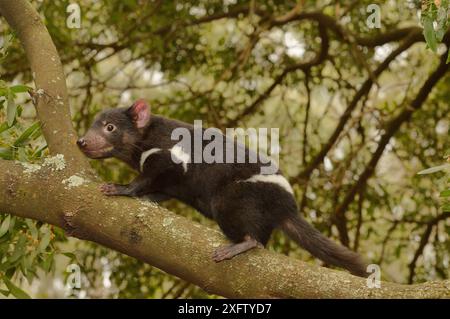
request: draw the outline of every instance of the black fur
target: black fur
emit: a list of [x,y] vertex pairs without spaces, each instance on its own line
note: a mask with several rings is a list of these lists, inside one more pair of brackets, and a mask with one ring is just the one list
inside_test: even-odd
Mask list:
[[[342,246],[336,244],[318,232],[297,214],[297,206],[293,195],[277,184],[264,182],[242,182],[255,175],[260,174],[262,166],[268,166],[259,161],[255,163],[188,163],[186,173],[181,164],[174,163],[171,158],[170,150],[178,141],[171,140],[172,131],[179,127],[188,128],[193,138],[194,126],[182,122],[153,115],[146,126],[140,129],[135,126],[132,107],[115,109],[102,112],[86,135],[86,139],[101,135],[107,145],[112,145],[113,149],[103,157],[114,156],[124,161],[139,171],[141,153],[150,149],[158,148],[163,150],[149,156],[145,162],[141,173],[130,185],[120,185],[108,184],[102,187],[102,191],[108,195],[145,196],[158,201],[175,198],[195,208],[204,215],[216,221],[224,233],[234,244],[256,239],[255,244],[249,244],[238,253],[254,247],[259,243],[266,245],[274,228],[281,228],[294,240],[315,256],[330,264],[346,268],[354,274],[360,276],[366,276],[365,265],[357,254]],[[112,123],[116,128],[112,135],[104,129],[107,123]],[[89,150],[89,140],[83,142]],[[251,153],[246,147],[245,151],[247,156]],[[220,260],[226,259],[226,251]],[[192,151],[191,159],[195,158]],[[275,174],[282,174],[279,170]],[[202,148],[208,143],[204,142]],[[233,143],[237,147],[243,147]]]

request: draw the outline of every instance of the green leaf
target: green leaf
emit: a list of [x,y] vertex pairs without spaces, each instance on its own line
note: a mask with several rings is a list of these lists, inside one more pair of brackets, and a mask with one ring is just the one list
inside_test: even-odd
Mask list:
[[434,30],[433,21],[430,17],[426,16],[424,16],[422,20],[423,26],[424,26],[424,30],[423,32],[426,42],[431,50],[436,53],[437,47],[437,42],[436,35]]
[[16,244],[14,248],[15,248],[13,253],[9,259],[10,262],[13,263],[16,261],[25,254],[27,241],[25,235],[21,235],[19,239],[17,244]]
[[445,190],[440,193],[440,197],[450,197],[450,189],[446,189],[448,190]]
[[14,98],[12,94],[9,94],[8,96],[7,103],[7,122],[9,127],[11,127],[13,125],[15,118],[16,114],[17,106],[14,100]]
[[8,290],[0,289],[0,293],[7,297],[9,296],[10,292]]
[[9,229],[11,219],[11,215],[7,215],[0,227],[0,237],[1,237],[6,234]]
[[28,294],[18,287],[11,282],[7,277],[3,277],[3,280],[10,293],[15,297],[19,299],[31,299],[31,298]]
[[29,127],[18,137],[14,143],[14,146],[17,147],[22,145],[26,143],[30,137],[32,135],[38,130],[40,129],[40,122],[35,122]]
[[26,278],[30,286],[32,283],[33,279],[38,277],[36,273],[32,270],[28,269],[26,276]]
[[449,50],[446,62],[446,64],[450,63],[450,50]]
[[443,213],[444,212],[450,212],[450,204],[446,204],[442,206]]
[[12,160],[13,158],[13,152],[11,148],[8,148],[0,147],[0,158],[7,160]]
[[421,175],[429,174],[441,171],[448,169],[450,169],[450,164],[446,163],[448,164],[445,164],[429,168],[421,171],[416,174]]
[[8,269],[5,272],[5,276],[8,278],[13,278],[11,277],[15,274],[16,270],[16,269],[12,267]]
[[16,217],[15,216],[11,216],[10,224],[9,228],[10,230],[14,229],[15,223],[16,221]]
[[41,147],[36,151],[32,154],[31,158],[40,158],[42,155],[42,153],[47,147],[46,143],[45,145]]
[[52,252],[45,258],[43,262],[42,267],[47,273],[50,271],[54,258],[54,253]]
[[10,90],[14,93],[22,93],[27,92],[32,89],[31,87],[24,85],[16,85],[11,87],[10,86]]
[[21,268],[24,274],[27,275],[29,270],[32,269],[34,263],[36,259],[38,254],[36,250],[33,250],[32,252],[22,258],[22,268]]
[[126,6],[130,7],[132,9],[137,7],[137,4],[135,0],[123,0],[123,2],[125,5]]
[[7,96],[9,91],[8,88],[2,87],[0,87],[0,96]]
[[29,219],[26,219],[25,222],[26,223],[29,230],[33,239],[38,239],[38,230],[35,225],[35,222]]
[[8,128],[8,124],[6,123],[2,123],[0,126],[0,133],[1,133],[7,130]]
[[50,242],[51,236],[51,231],[49,230],[47,230],[44,234],[38,246],[38,252],[44,252],[46,248],[47,248]]
[[445,30],[443,29],[438,29],[435,33],[436,40],[439,42],[441,42],[445,34]]

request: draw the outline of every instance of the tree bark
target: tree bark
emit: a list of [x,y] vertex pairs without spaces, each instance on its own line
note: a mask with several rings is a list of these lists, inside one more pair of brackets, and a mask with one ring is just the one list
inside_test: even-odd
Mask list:
[[263,249],[256,249],[231,260],[217,264],[212,261],[212,252],[219,246],[226,243],[220,232],[198,224],[151,203],[128,198],[113,198],[102,195],[98,190],[98,184],[86,160],[75,147],[76,135],[71,124],[64,76],[59,58],[49,35],[38,14],[26,0],[0,0],[0,11],[18,35],[23,44],[33,72],[37,88],[42,88],[46,94],[39,94],[37,104],[38,116],[44,126],[44,134],[52,154],[65,154],[66,168],[58,169],[52,165],[42,165],[31,170],[24,164],[0,160],[0,211],[26,218],[30,218],[58,226],[66,230],[69,235],[92,241],[136,258],[199,286],[208,292],[228,297],[267,298],[450,298],[450,281],[432,282],[414,285],[404,285],[382,282],[380,288],[368,288],[366,280],[343,272],[315,266]]
[[368,288],[365,279],[359,278],[342,271],[337,271],[312,265],[263,249],[257,249],[228,261],[216,264],[212,260],[212,251],[226,242],[220,232],[192,222],[152,203],[128,198],[112,198],[104,196],[98,191],[98,183],[86,179],[84,184],[70,187],[62,181],[67,177],[64,171],[57,171],[48,166],[44,166],[37,172],[26,174],[21,164],[8,161],[0,161],[0,172],[8,172],[0,175],[0,211],[23,217],[35,219],[64,228],[69,235],[93,241],[141,260],[199,286],[208,292],[228,297],[291,298],[399,298],[405,297],[428,298],[450,297],[450,282],[446,281],[407,286],[383,282],[380,288]]

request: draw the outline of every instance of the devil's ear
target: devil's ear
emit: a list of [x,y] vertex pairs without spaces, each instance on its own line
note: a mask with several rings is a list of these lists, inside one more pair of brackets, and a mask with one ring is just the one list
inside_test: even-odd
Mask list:
[[134,123],[137,128],[143,128],[149,123],[151,115],[150,106],[142,99],[140,99],[135,102],[127,111],[127,112],[132,119]]

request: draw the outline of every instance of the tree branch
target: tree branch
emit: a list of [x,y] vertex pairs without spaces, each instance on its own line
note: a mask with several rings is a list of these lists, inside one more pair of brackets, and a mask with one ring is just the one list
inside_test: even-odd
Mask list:
[[352,187],[349,191],[340,205],[336,208],[335,213],[336,216],[343,215],[359,190],[364,187],[367,181],[374,172],[377,165],[386,147],[390,140],[400,128],[402,124],[410,119],[414,112],[420,108],[425,101],[432,90],[439,80],[444,77],[446,73],[449,69],[450,65],[446,63],[446,58],[448,53],[441,55],[440,63],[433,73],[427,79],[410,105],[407,107],[398,115],[386,124],[385,132],[381,137],[380,141],[370,161],[356,183]]
[[414,255],[411,261],[408,266],[409,270],[408,283],[412,283],[413,279],[414,279],[416,266],[418,259],[422,254],[425,247],[428,242],[430,236],[433,229],[439,222],[448,218],[450,218],[450,212],[444,212],[431,220],[427,223],[426,228],[423,234],[422,234],[419,246]]
[[327,58],[328,54],[329,44],[329,40],[326,28],[320,23],[318,27],[319,31],[319,35],[321,39],[321,43],[320,50],[313,59],[309,61],[296,63],[285,68],[280,75],[277,76],[269,87],[260,95],[234,119],[228,121],[227,125],[231,127],[235,126],[238,122],[248,115],[253,113],[262,102],[267,99],[275,88],[280,84],[281,84],[285,77],[290,73],[298,70],[302,70],[304,72],[308,72],[313,67],[322,63]]
[[[302,180],[307,179],[315,168],[320,165],[327,154],[334,145],[351,116],[361,99],[369,93],[374,82],[372,77],[368,77],[367,79],[356,93],[344,112],[341,116],[337,125],[327,142],[322,147],[318,154],[314,158],[297,176],[297,180]],[[403,52],[407,50],[416,42],[421,39],[413,32],[404,42],[399,45],[397,49],[392,52],[372,73],[373,77],[378,78],[389,66],[392,61]]]
[[83,185],[70,187],[62,182],[66,177],[63,171],[52,171],[51,167],[44,167],[32,174],[25,173],[23,167],[19,164],[8,161],[0,161],[0,171],[9,173],[0,174],[0,211],[27,218],[31,218],[58,226],[66,230],[70,235],[95,242],[141,260],[203,288],[207,292],[229,297],[284,298],[422,298],[435,298],[450,297],[449,281],[435,282],[409,286],[383,282],[380,289],[371,289],[367,287],[365,279],[353,276],[347,273],[311,265],[264,249],[258,249],[237,257],[230,261],[217,264],[212,261],[211,255],[216,247],[225,243],[223,235],[217,231],[190,221],[150,202],[142,202],[128,198],[112,198],[104,196],[98,192],[98,183],[86,180]]

